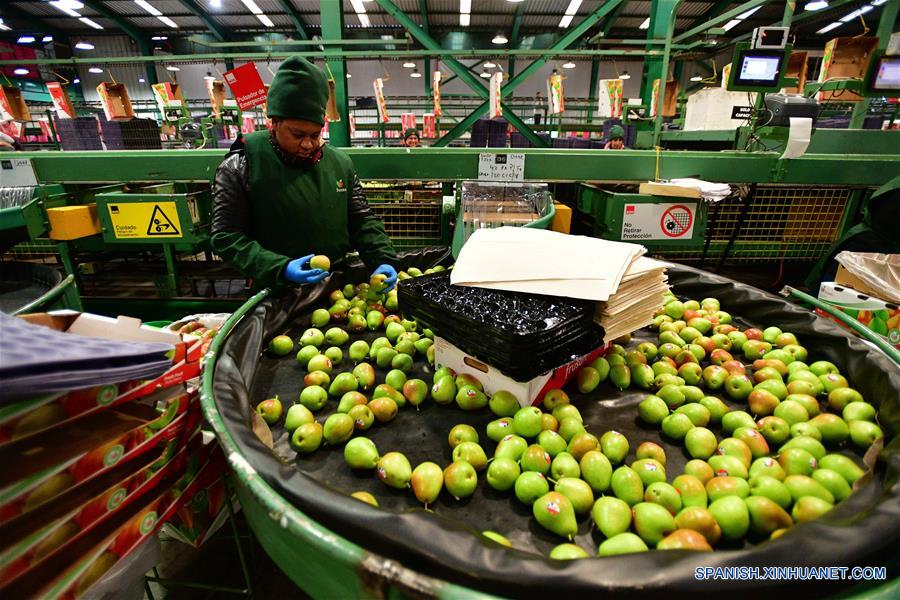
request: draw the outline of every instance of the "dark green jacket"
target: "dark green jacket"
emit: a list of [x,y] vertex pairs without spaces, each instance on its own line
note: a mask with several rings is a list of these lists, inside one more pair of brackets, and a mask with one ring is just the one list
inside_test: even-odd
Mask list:
[[282,277],[285,265],[291,260],[310,254],[325,254],[335,261],[355,249],[368,267],[373,269],[381,263],[395,263],[396,253],[382,223],[370,209],[350,158],[340,150],[325,144],[320,160],[313,165],[289,165],[282,160],[271,144],[267,131],[260,131],[238,140],[217,170],[213,187],[212,248],[216,254],[254,280],[255,287],[276,287],[285,283]]

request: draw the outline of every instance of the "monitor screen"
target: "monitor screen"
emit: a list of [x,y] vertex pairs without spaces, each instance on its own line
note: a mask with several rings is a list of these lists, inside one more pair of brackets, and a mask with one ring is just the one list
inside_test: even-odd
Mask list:
[[779,84],[782,65],[785,55],[783,51],[771,50],[745,50],[740,53],[738,64],[738,70],[735,75],[734,81],[736,85],[745,86],[758,86],[764,88],[775,88]]
[[900,90],[900,57],[882,57],[876,66],[871,84],[871,89],[875,91],[891,91]]

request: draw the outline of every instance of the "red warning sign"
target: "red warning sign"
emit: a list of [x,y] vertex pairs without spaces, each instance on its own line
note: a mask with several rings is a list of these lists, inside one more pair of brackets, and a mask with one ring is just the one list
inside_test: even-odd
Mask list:
[[686,206],[678,204],[670,206],[663,214],[660,223],[662,233],[668,237],[674,238],[681,237],[691,231],[693,223],[693,212]]

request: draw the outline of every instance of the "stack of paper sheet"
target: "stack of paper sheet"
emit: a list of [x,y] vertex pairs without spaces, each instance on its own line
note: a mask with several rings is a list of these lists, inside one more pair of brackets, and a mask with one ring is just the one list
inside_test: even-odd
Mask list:
[[604,342],[607,343],[648,325],[652,322],[653,315],[661,302],[662,296],[668,289],[664,263],[645,257],[641,257],[632,262],[615,293],[611,295],[608,301],[597,303],[594,317],[594,321],[602,326],[605,332]]
[[728,197],[731,193],[731,188],[728,184],[711,182],[694,178],[677,178],[669,181],[669,184],[699,191],[703,199],[712,202],[716,202]]
[[607,302],[616,291],[629,266],[639,257],[646,253],[646,249],[640,245],[565,234],[544,230],[515,227],[476,230],[464,245],[451,273],[451,284]]

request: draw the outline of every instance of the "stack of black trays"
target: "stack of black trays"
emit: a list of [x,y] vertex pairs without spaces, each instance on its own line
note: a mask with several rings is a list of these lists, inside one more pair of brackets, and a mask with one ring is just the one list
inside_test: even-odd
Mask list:
[[108,150],[157,149],[161,149],[160,128],[155,119],[145,119],[135,118],[127,121],[101,121],[104,141]]
[[54,124],[62,149],[71,151],[82,150],[103,150],[97,118],[92,116],[61,119],[54,115]]

